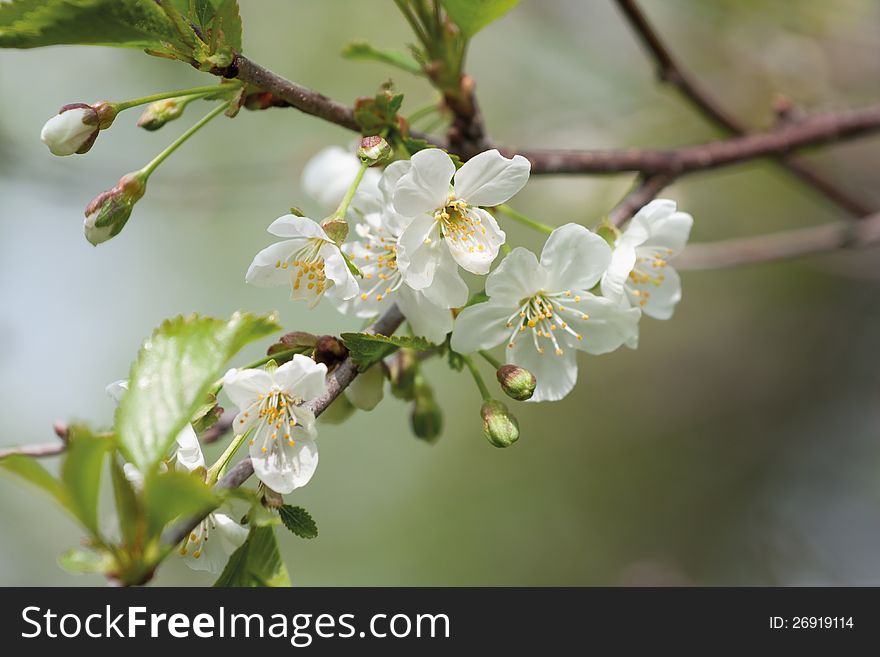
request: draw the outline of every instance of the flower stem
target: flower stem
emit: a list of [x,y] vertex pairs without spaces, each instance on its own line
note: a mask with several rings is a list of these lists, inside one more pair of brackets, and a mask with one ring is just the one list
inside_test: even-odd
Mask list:
[[207,96],[224,91],[227,86],[229,91],[236,89],[240,86],[239,82],[234,84],[218,85],[205,86],[173,91],[163,92],[151,95],[133,99],[114,104],[117,111],[122,111],[130,108],[139,106],[166,99],[178,97],[193,97],[191,98]]
[[229,106],[230,102],[228,101],[216,107],[174,141],[150,162],[141,169],[140,173],[146,178],[171,154],[210,121],[225,110]]
[[407,123],[411,125],[417,121],[434,113],[439,112],[439,108],[437,102],[432,102],[414,111],[408,116],[406,118]]
[[357,174],[337,209],[333,215],[333,218],[339,219],[344,221],[347,212],[356,192],[367,169],[371,164],[368,162],[362,162]]
[[496,205],[497,209],[510,218],[538,231],[548,234],[552,233],[555,228],[533,219],[515,210],[506,204]]
[[244,441],[248,433],[247,431],[245,434],[235,436],[221,456],[218,459],[209,469],[207,473],[206,482],[208,485],[213,486],[219,478],[220,474],[228,464]]
[[491,365],[496,369],[501,368],[501,363],[495,358],[489,352],[485,350],[480,350],[482,351],[477,352]]
[[481,375],[477,369],[471,357],[467,356],[462,356],[463,360],[470,372],[481,394],[483,401],[490,401],[492,398],[486,385]]

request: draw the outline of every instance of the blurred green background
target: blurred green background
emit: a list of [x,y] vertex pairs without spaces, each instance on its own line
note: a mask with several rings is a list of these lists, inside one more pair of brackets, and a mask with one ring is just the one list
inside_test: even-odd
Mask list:
[[[279,531],[294,585],[361,585],[880,584],[880,317],[876,250],[744,269],[684,274],[684,300],[672,322],[643,321],[640,349],[581,361],[580,385],[562,404],[515,406],[523,437],[511,450],[492,449],[481,434],[478,397],[471,381],[434,362],[427,369],[447,416],[444,436],[432,447],[409,434],[407,406],[395,399],[320,433],[321,465],[311,484],[288,499],[311,510],[321,529],[317,540],[303,541]],[[285,328],[331,333],[356,326],[324,303],[315,313],[288,301],[286,290],[247,288],[243,275],[254,254],[272,241],[264,228],[292,205],[319,212],[298,186],[302,166],[323,145],[352,143],[352,134],[292,110],[244,112],[234,122],[216,121],[161,167],[121,237],[95,249],[82,238],[82,209],[92,197],[153,156],[207,106],[192,105],[184,119],[152,134],[134,127],[137,111],[123,114],[86,157],[53,158],[37,138],[42,124],[62,103],[133,97],[210,81],[185,65],[109,48],[60,48],[0,52],[0,391],[4,445],[50,441],[53,420],[77,418],[107,426],[114,410],[103,386],[125,375],[142,339],[165,317],[195,311],[225,317],[238,308],[259,312],[278,309]],[[526,0],[472,43],[469,62],[492,138],[510,145],[583,148],[677,145],[719,136],[682,99],[655,82],[651,65],[610,1]],[[866,104],[880,97],[880,5],[870,0],[772,2],[647,0],[642,4],[679,57],[738,114],[760,127],[772,123],[771,99],[780,92],[811,112]],[[434,97],[424,81],[373,63],[347,62],[337,55],[346,42],[363,37],[380,46],[400,48],[411,38],[403,21],[388,1],[241,0],[247,55],[270,68],[343,101],[372,93],[389,75],[407,95],[405,111],[416,109]],[[693,240],[707,241],[840,219],[840,212],[773,164],[753,163],[686,178],[665,192],[696,218]],[[57,554],[81,540],[78,528],[37,492],[4,475],[0,482],[0,585],[100,585],[98,577],[68,575],[55,564]],[[535,177],[513,205],[550,223],[595,222],[628,189],[633,177]],[[809,156],[846,188],[879,206],[880,140],[871,137]],[[155,580],[160,584],[205,584],[213,581],[170,558]],[[509,242],[540,248],[540,237],[508,222]]]

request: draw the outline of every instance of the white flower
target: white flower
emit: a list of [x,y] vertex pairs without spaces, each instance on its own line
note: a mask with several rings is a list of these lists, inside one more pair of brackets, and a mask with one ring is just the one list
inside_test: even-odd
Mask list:
[[[487,273],[506,236],[492,216],[479,206],[489,207],[503,203],[519,191],[528,180],[530,165],[528,160],[518,155],[511,159],[504,158],[497,150],[486,151],[469,160],[457,172],[451,158],[440,149],[426,149],[416,153],[397,173],[401,173],[393,191],[393,208],[403,216],[414,217],[399,238],[398,263],[409,285],[415,289],[429,288],[447,253],[465,270],[482,275]],[[454,185],[449,185],[454,175]]]
[[603,295],[626,306],[637,306],[647,315],[657,319],[669,319],[681,297],[681,282],[678,274],[667,262],[682,251],[688,239],[693,222],[691,215],[677,211],[674,200],[657,199],[644,206],[633,218],[627,228],[616,242],[609,268],[602,277],[601,288]]
[[[355,153],[338,146],[331,146],[320,151],[308,161],[302,173],[301,182],[304,191],[324,206],[328,211],[332,211],[339,205],[356,176],[362,163]],[[357,214],[379,211],[380,207],[380,199],[378,187],[381,171],[371,168],[366,170],[349,209]]]
[[318,452],[314,439],[316,435],[315,418],[312,412],[299,404],[325,393],[327,367],[297,353],[293,359],[274,370],[250,369],[231,369],[224,377],[224,390],[240,411],[234,421],[233,427],[237,436],[250,431],[249,450],[257,477],[273,490],[285,494],[308,483],[314,473],[318,463]]
[[503,343],[507,345],[506,362],[524,367],[535,375],[538,384],[530,401],[554,401],[564,398],[574,387],[577,376],[576,349],[596,355],[613,351],[623,344],[635,340],[640,312],[591,293],[610,261],[610,249],[603,239],[578,224],[568,224],[554,230],[545,244],[539,261],[533,253],[520,247],[514,249],[486,279],[486,291],[490,301],[465,308],[456,321],[451,342],[452,349],[462,353],[469,353]]
[[246,281],[257,286],[268,286],[290,284],[292,300],[306,299],[310,307],[314,307],[325,293],[335,299],[350,299],[358,293],[358,283],[349,269],[339,248],[328,236],[321,226],[309,218],[286,215],[274,221],[267,229],[269,233],[286,239],[262,250],[255,257],[246,274]]
[[[189,567],[195,570],[219,573],[232,553],[243,544],[249,532],[227,515],[220,512],[211,512],[181,544],[179,552]],[[187,424],[176,438],[177,447],[174,458],[177,469],[192,472],[206,467],[205,459],[197,436],[191,424]],[[144,483],[143,474],[132,463],[124,463],[123,468],[124,475],[136,489],[142,490]],[[106,392],[118,403],[128,389],[128,381],[120,380],[106,386]]]
[[67,109],[63,108],[61,112],[48,120],[43,127],[40,137],[54,155],[61,156],[68,156],[81,151],[86,146],[90,147],[99,130],[98,121],[98,116],[94,109],[86,105],[72,107]]
[[342,312],[365,318],[376,316],[392,303],[397,303],[415,333],[433,342],[442,342],[452,329],[452,316],[449,309],[466,304],[469,289],[458,273],[457,265],[448,250],[440,251],[440,259],[431,284],[423,289],[415,289],[409,286],[398,264],[398,242],[406,227],[412,220],[396,213],[390,205],[391,188],[409,167],[405,162],[394,162],[388,168],[380,183],[380,192],[385,202],[381,213],[369,213],[354,228],[360,238],[348,247],[351,259],[361,269],[360,294],[347,301],[337,302],[337,308]]

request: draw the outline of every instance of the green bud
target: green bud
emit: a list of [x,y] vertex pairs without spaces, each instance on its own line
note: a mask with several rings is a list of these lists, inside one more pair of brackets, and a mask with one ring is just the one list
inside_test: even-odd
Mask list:
[[384,394],[385,373],[381,365],[376,364],[357,376],[344,392],[354,406],[360,410],[371,411],[382,401]]
[[324,412],[317,418],[321,423],[334,425],[341,424],[351,417],[354,413],[356,409],[348,399],[346,395],[341,395],[336,398]]
[[496,400],[488,400],[481,406],[481,414],[483,421],[483,428],[484,434],[492,445],[500,448],[509,446],[519,439],[519,428],[517,420],[508,410],[505,404]]
[[389,159],[392,153],[392,149],[389,143],[382,137],[378,135],[362,137],[357,153],[361,161],[367,163],[372,166],[382,163]]
[[434,399],[433,390],[420,373],[416,377],[414,389],[414,402],[411,414],[411,425],[413,433],[419,438],[430,443],[434,442],[441,435],[443,424],[442,411]]
[[496,376],[503,390],[507,396],[518,401],[524,401],[530,399],[534,392],[536,385],[536,378],[532,373],[521,367],[509,364],[505,364],[498,368],[496,372]]
[[110,239],[119,233],[127,222],[133,209],[134,204],[144,195],[146,187],[146,176],[139,172],[124,175],[113,189],[104,192],[91,201],[85,210],[84,233],[87,240],[95,246]]
[[342,245],[347,237],[349,232],[349,228],[347,222],[343,219],[333,217],[321,223],[321,226],[327,234],[328,237],[338,245]]
[[415,379],[418,372],[418,358],[414,350],[402,348],[387,361],[388,375],[391,386],[391,391],[394,396],[402,400],[411,401],[415,396]]
[[184,109],[187,103],[185,98],[169,98],[152,103],[148,105],[137,122],[137,126],[149,131],[154,131],[159,129],[169,122],[180,118],[183,114]]

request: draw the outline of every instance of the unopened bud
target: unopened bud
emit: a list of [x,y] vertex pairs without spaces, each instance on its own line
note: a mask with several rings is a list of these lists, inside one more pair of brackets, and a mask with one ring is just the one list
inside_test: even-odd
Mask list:
[[518,401],[524,401],[530,399],[534,392],[536,385],[536,378],[532,373],[521,367],[509,364],[505,364],[498,368],[496,372],[496,376],[502,388],[506,395]]
[[334,425],[343,423],[353,415],[356,409],[349,400],[346,395],[340,395],[325,409],[318,419],[321,423]]
[[321,223],[321,226],[332,241],[339,245],[343,244],[349,233],[349,228],[347,222],[343,219],[333,217]]
[[180,118],[183,114],[184,109],[187,103],[185,97],[179,98],[170,98],[154,102],[148,105],[137,122],[137,126],[149,131],[154,131],[159,129],[169,122]]
[[510,446],[519,439],[519,428],[517,420],[508,410],[505,404],[496,400],[488,400],[481,406],[481,414],[483,421],[483,428],[484,434],[492,445],[501,448]]
[[389,143],[382,137],[378,135],[374,135],[362,138],[357,151],[358,156],[362,162],[369,163],[371,166],[382,163],[390,157],[392,153],[392,149]]
[[332,369],[344,360],[348,354],[348,350],[342,342],[336,337],[329,335],[324,335],[317,338],[315,346],[314,358],[317,363],[322,363],[326,365],[328,369]]
[[382,401],[384,394],[384,386],[385,376],[383,368],[377,364],[358,375],[345,391],[346,395],[354,406],[360,410],[371,411]]
[[123,228],[130,216],[134,205],[144,195],[146,187],[146,178],[141,172],[135,172],[125,175],[115,187],[99,195],[89,203],[85,211],[84,232],[86,239],[95,246],[108,240],[118,234]]
[[100,121],[97,111],[90,105],[79,103],[62,106],[58,114],[49,119],[43,127],[40,135],[41,139],[48,147],[52,154],[59,156],[68,156],[76,153],[84,154],[92,147],[100,130]]
[[431,387],[423,378],[421,374],[416,377],[413,409],[411,413],[411,425],[413,433],[419,438],[428,442],[433,442],[441,435],[443,424],[442,410],[436,402]]
[[415,379],[418,372],[418,358],[414,350],[402,348],[395,353],[387,362],[388,376],[391,386],[391,392],[397,398],[409,401],[414,399],[415,393]]

